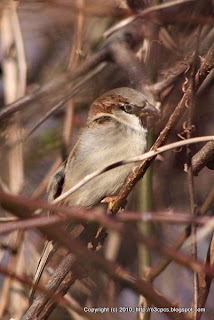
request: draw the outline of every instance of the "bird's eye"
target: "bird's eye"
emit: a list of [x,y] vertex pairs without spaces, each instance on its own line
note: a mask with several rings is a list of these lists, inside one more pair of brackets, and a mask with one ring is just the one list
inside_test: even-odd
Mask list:
[[128,104],[123,107],[125,107],[125,111],[128,113],[133,113],[134,107],[133,105],[129,104]]
[[134,106],[130,104],[124,104],[120,106],[121,107],[119,108],[127,113],[133,113],[134,109]]

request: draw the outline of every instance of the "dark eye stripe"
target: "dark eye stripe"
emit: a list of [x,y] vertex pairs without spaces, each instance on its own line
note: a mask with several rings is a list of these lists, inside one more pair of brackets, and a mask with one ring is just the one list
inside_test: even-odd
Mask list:
[[125,107],[126,106],[122,105],[118,108],[121,110],[125,111]]

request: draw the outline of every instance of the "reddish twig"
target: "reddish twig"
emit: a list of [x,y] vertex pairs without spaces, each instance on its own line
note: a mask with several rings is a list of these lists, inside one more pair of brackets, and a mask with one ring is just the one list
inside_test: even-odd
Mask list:
[[[75,240],[73,238],[68,232],[65,232],[64,228],[51,226],[37,228],[50,239],[56,241],[63,246],[65,246],[68,250],[73,252],[79,263],[80,262],[85,266],[86,258],[89,264],[94,264],[109,275],[115,280],[119,281],[124,285],[129,287],[141,294],[146,296],[155,306],[162,308],[170,308],[174,306],[173,304],[155,290],[152,285],[145,281],[136,277],[117,265],[106,260],[100,256],[93,252],[89,252],[87,248]],[[28,217],[32,216],[32,206],[26,205],[25,201],[21,200],[21,198],[13,196],[0,192],[1,204],[4,208],[12,212],[19,217]],[[169,254],[168,249],[162,247],[159,242],[155,243],[152,239],[148,240],[141,235],[137,234],[138,238],[144,241],[146,245],[151,245],[161,251]],[[201,271],[201,264],[197,262],[189,262],[189,258],[180,257],[180,254],[173,252],[173,257],[194,268],[199,268]],[[179,319],[188,319],[188,318],[175,313],[166,313],[169,318],[178,320]],[[203,267],[205,271],[214,277],[214,270],[204,267]],[[27,317],[28,313],[27,314],[23,319],[33,319]],[[32,314],[32,309],[29,309],[29,313]],[[133,233],[132,229],[130,232]],[[125,232],[127,232],[127,228]]]

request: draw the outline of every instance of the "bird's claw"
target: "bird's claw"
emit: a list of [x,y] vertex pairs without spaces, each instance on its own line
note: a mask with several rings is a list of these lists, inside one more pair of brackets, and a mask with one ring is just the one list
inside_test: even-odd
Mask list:
[[115,201],[117,197],[118,196],[108,196],[110,197],[106,197],[100,202],[103,203],[107,203],[108,205],[108,209],[110,212],[113,207],[115,202]]

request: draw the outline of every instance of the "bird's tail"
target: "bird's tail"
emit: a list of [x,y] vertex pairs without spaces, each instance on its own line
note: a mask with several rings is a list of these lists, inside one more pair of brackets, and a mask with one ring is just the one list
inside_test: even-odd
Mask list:
[[33,285],[30,291],[29,298],[29,303],[31,304],[34,298],[36,288],[40,280],[45,267],[50,259],[53,255],[56,250],[55,246],[53,246],[52,241],[46,241],[43,251],[38,264],[37,267],[34,277]]

